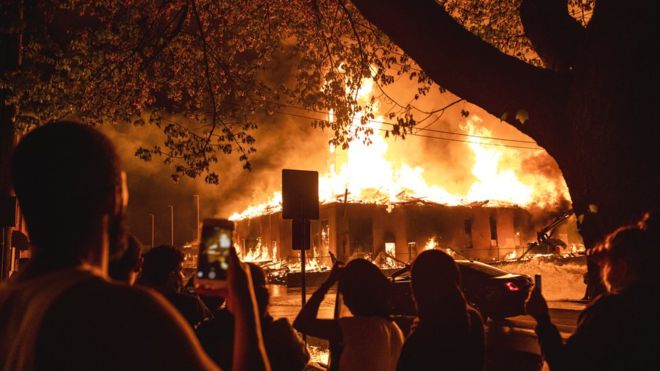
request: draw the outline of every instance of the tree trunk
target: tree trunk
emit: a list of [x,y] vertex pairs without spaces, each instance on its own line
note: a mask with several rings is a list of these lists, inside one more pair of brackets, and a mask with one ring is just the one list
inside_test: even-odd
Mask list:
[[576,53],[574,66],[566,73],[537,70],[500,53],[462,28],[432,0],[411,3],[403,0],[353,0],[364,16],[382,30],[423,68],[436,82],[462,97],[480,106],[497,117],[516,107],[528,110],[530,118],[528,123],[508,122],[532,137],[554,157],[562,170],[568,186],[575,211],[581,221],[580,230],[587,246],[591,247],[616,227],[637,220],[644,211],[660,205],[660,184],[656,162],[659,157],[660,139],[658,135],[659,115],[653,104],[658,104],[659,60],[652,52],[659,43],[660,30],[652,18],[658,14],[658,3],[649,0],[630,3],[616,2],[598,2],[592,20]]
[[[493,49],[460,27],[432,0],[409,3],[402,0],[375,1],[369,0],[353,0],[364,16],[381,29],[408,54],[439,84],[499,117],[508,109],[523,108],[528,109],[530,120],[525,126],[509,121],[513,125],[532,137],[555,158],[564,175],[579,222],[579,229],[587,248],[593,247],[617,227],[637,221],[644,212],[660,207],[660,173],[657,162],[660,158],[660,111],[656,108],[660,101],[660,60],[656,51],[660,43],[660,30],[654,18],[659,12],[660,5],[654,0],[632,2],[598,1],[589,26],[583,31],[577,30],[552,2],[566,4],[564,0],[537,0],[536,6],[548,6],[547,18],[534,18],[534,9],[523,8],[523,18],[531,40],[543,58],[556,72],[544,75],[493,53]],[[600,284],[596,266],[589,262],[590,295],[598,293]],[[564,48],[558,41],[562,35],[573,35]]]

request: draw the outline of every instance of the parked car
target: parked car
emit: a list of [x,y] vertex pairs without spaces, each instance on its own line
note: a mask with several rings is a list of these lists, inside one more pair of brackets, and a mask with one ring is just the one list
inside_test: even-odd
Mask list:
[[[534,281],[528,276],[509,273],[499,268],[476,261],[464,260],[456,260],[461,274],[461,287],[469,304],[479,311],[484,319],[489,318],[497,320],[512,316],[523,314],[525,301]],[[393,285],[393,306],[392,315],[397,316],[412,316],[416,314],[410,283],[410,267],[408,266],[392,274],[391,278]]]

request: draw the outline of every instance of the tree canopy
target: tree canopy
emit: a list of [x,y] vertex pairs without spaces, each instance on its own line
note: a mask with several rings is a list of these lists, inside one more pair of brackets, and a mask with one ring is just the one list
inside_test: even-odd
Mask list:
[[[373,78],[377,83],[377,92],[371,101],[386,100],[396,106],[387,116],[394,123],[390,133],[403,136],[431,112],[417,109],[414,101],[436,87],[427,74],[383,33],[368,22],[349,2],[336,0],[304,1],[100,1],[77,0],[62,2],[32,2],[4,1],[1,8],[3,19],[9,20],[2,29],[3,40],[19,39],[20,66],[3,71],[0,88],[6,92],[5,103],[16,106],[15,129],[20,132],[53,120],[72,117],[90,124],[116,123],[156,126],[168,138],[161,145],[138,149],[136,155],[146,160],[159,157],[173,166],[174,178],[204,176],[207,182],[216,183],[219,179],[213,164],[217,162],[219,153],[237,153],[246,168],[250,168],[250,156],[258,147],[253,132],[262,117],[290,106],[323,113],[333,111],[334,121],[316,120],[311,124],[331,131],[333,145],[345,146],[363,131],[371,133],[370,127],[351,127],[353,115],[358,111],[365,112],[364,121],[372,117],[373,104],[359,105],[355,97],[364,78]],[[534,65],[541,63],[524,34],[517,10],[519,1],[453,1],[443,3],[448,12],[468,29],[502,50]],[[405,102],[398,102],[388,95],[386,87],[401,78],[413,79],[418,87]]]

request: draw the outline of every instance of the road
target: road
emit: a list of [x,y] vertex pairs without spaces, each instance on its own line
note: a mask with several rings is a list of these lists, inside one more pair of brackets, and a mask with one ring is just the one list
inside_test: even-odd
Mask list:
[[[490,321],[486,322],[487,340],[487,370],[492,371],[506,370],[513,371],[542,370],[539,346],[534,331],[535,321],[529,316],[516,316],[500,321]],[[286,317],[292,322],[300,309],[302,300],[300,288],[287,289],[286,286],[276,285],[271,285],[271,313],[275,318]],[[549,302],[551,318],[560,331],[563,337],[567,337],[574,331],[580,311],[584,308],[584,303],[562,301],[560,302]],[[336,291],[331,288],[319,310],[319,318],[333,318]],[[308,343],[314,346],[321,353],[320,358],[326,357],[327,343],[319,339],[309,338]],[[315,288],[307,291],[308,298]]]

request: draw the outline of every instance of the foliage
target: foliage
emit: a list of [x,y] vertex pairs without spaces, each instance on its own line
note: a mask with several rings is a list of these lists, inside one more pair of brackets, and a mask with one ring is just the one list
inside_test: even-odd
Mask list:
[[[218,154],[238,154],[246,169],[250,169],[249,156],[256,151],[254,130],[264,116],[281,113],[292,107],[315,112],[313,125],[331,131],[333,145],[345,147],[362,133],[371,134],[372,129],[364,125],[374,114],[374,103],[382,99],[393,105],[387,117],[395,122],[388,134],[405,136],[419,120],[417,116],[437,113],[417,110],[413,103],[434,88],[431,79],[378,30],[367,23],[350,3],[340,0],[259,0],[176,0],[170,1],[130,0],[81,0],[30,2],[25,5],[23,23],[15,1],[4,0],[0,12],[7,25],[0,33],[22,36],[21,65],[17,70],[1,71],[0,89],[7,91],[7,103],[19,108],[14,125],[19,132],[57,119],[74,118],[93,125],[111,122],[117,124],[153,125],[167,137],[162,145],[137,150],[136,155],[146,161],[158,157],[173,167],[173,178],[204,176],[207,182],[216,183],[220,180],[212,164],[219,162]],[[517,13],[518,0],[503,1],[449,0],[443,6],[468,29],[508,53],[535,64],[539,63],[522,31]],[[387,94],[386,88],[401,78],[413,79],[419,85],[406,104],[397,102]],[[369,104],[358,104],[357,95],[364,78],[373,78],[378,89]],[[364,112],[362,125],[352,126],[352,119],[357,112]],[[273,66],[287,64],[284,72],[272,71]],[[328,120],[328,111],[333,111],[334,120]]]

